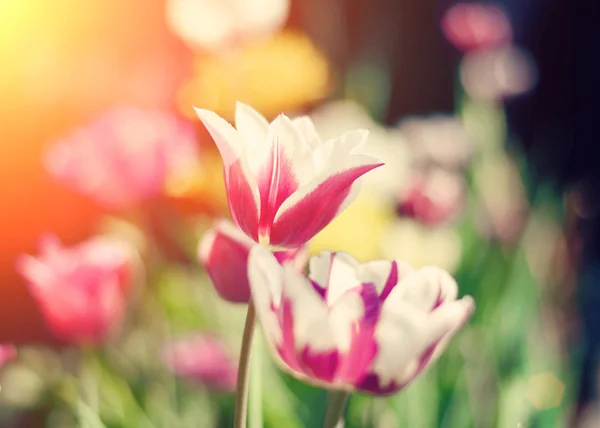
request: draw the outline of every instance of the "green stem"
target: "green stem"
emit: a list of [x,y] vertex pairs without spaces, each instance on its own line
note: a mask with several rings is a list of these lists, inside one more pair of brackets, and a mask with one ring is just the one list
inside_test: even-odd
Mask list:
[[263,428],[262,397],[262,370],[263,360],[262,337],[260,328],[256,333],[252,349],[252,353],[251,370],[249,384],[250,395],[249,398],[248,424],[249,428]]
[[246,428],[247,403],[250,366],[251,350],[255,326],[255,317],[256,317],[254,305],[252,301],[250,301],[247,312],[243,335],[240,354],[235,398],[234,421],[234,428]]
[[323,428],[336,428],[341,419],[343,421],[344,410],[349,397],[351,393],[344,391],[330,391],[329,396],[329,401],[324,423]]

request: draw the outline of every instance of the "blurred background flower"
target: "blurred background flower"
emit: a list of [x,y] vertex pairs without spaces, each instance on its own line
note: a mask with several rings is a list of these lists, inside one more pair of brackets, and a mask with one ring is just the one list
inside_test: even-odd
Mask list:
[[272,117],[283,111],[300,111],[312,105],[326,96],[330,90],[331,79],[329,65],[327,59],[307,36],[301,32],[288,30],[278,34],[271,39],[247,46],[227,56],[201,55],[196,58],[192,77],[181,86],[178,97],[178,104],[183,114],[190,117],[195,117],[192,106],[208,109],[227,119],[233,119],[236,101],[241,101],[252,106],[268,118]]
[[225,344],[216,337],[200,333],[189,337],[177,339],[164,346],[162,353],[162,358],[167,368],[177,375],[187,380],[196,382],[209,388],[214,388],[227,392],[231,392],[235,389],[237,374],[237,368]]
[[51,173],[65,183],[109,208],[117,209],[128,208],[145,199],[149,199],[160,195],[169,180],[185,180],[179,177],[191,176],[200,165],[194,132],[190,125],[162,112],[154,111],[146,111],[130,108],[117,108],[96,119],[86,127],[76,130],[69,136],[54,143],[45,157],[45,165]]
[[223,1],[215,0],[166,0],[166,18],[171,30],[180,37],[193,49],[204,50],[221,51],[233,48],[239,45],[267,38],[282,28],[288,17],[290,6],[290,0],[227,0]]
[[133,253],[123,243],[106,238],[97,237],[76,246],[68,248],[63,247],[55,236],[45,236],[40,243],[40,254],[37,258],[27,255],[21,256],[17,261],[17,269],[28,282],[30,292],[38,304],[50,329],[61,339],[83,345],[96,345],[104,339],[113,327],[117,325],[124,315],[125,303],[133,278]]
[[13,345],[2,344],[1,346],[0,344],[0,369],[6,364],[8,363],[15,358],[16,358],[17,354],[17,350],[15,346]]

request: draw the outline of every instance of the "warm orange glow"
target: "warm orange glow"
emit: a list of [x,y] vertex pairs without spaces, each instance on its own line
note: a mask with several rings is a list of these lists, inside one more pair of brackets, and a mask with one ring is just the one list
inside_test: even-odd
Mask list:
[[108,0],[17,0],[0,2],[0,118],[0,205],[0,290],[4,297],[0,301],[0,339],[10,330],[14,335],[13,320],[19,312],[20,334],[24,339],[36,334],[31,329],[39,330],[38,319],[23,318],[23,312],[34,313],[35,309],[22,284],[14,272],[14,259],[18,253],[33,250],[41,232],[54,231],[68,243],[79,240],[92,231],[100,210],[90,202],[53,181],[43,168],[40,155],[48,141],[67,132],[76,125],[117,104],[170,108],[177,88],[188,71],[190,57],[187,50],[167,29],[164,20],[164,5],[160,2]]

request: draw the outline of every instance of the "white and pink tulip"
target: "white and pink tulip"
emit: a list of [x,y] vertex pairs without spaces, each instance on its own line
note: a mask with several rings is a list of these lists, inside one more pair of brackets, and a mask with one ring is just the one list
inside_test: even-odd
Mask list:
[[369,171],[383,165],[379,160],[361,153],[361,146],[366,142],[368,130],[359,130],[348,132],[337,138],[322,142],[317,134],[310,118],[302,117],[292,120],[282,113],[271,123],[249,106],[238,102],[236,110],[235,128],[216,114],[208,110],[196,109],[198,115],[212,136],[221,154],[224,165],[224,175],[231,216],[239,228],[256,242],[265,243],[276,248],[295,248],[303,245],[335,218],[358,194],[357,179]]
[[325,252],[310,259],[310,276],[304,277],[288,265],[281,266],[268,250],[258,245],[250,251],[248,272],[252,294],[259,318],[273,354],[283,369],[302,380],[331,389],[358,390],[379,395],[391,394],[406,386],[439,356],[449,341],[469,318],[475,307],[471,297],[457,299],[458,287],[453,278],[445,271],[432,267],[414,270],[404,262],[381,260],[360,264],[348,254]]

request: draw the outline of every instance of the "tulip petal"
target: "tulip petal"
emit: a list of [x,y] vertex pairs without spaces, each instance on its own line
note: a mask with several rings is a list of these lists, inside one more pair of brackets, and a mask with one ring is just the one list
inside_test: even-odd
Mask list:
[[292,122],[295,127],[304,138],[308,145],[313,149],[317,148],[321,143],[321,139],[318,134],[314,124],[312,120],[309,116],[301,116],[292,120]]
[[230,211],[232,218],[237,225],[245,233],[256,241],[258,241],[258,220],[260,211],[258,191],[256,187],[255,182],[243,160],[240,158],[229,167],[225,169],[225,182],[227,190],[228,202]]
[[300,183],[307,181],[312,174],[312,169],[306,168],[306,164],[303,159],[310,150],[289,119],[283,115],[279,115],[270,126],[263,149],[263,153],[257,148],[255,156],[250,150],[247,154],[249,163],[257,179],[261,205],[260,210],[259,235],[268,236],[277,210],[284,200],[297,190]]
[[320,231],[337,216],[349,196],[356,196],[350,192],[354,181],[369,171],[383,164],[371,157],[359,155],[349,156],[338,162],[335,166],[319,175],[309,184],[300,188],[284,201],[277,212],[271,232],[270,239],[271,244],[286,247],[300,246],[309,240]]
[[225,300],[236,303],[246,303],[250,298],[250,287],[247,277],[247,262],[250,249],[255,243],[231,223],[227,221],[220,221],[215,228],[205,234],[198,247],[198,256],[201,263],[205,268],[220,296]]
[[211,135],[220,153],[226,168],[230,166],[241,156],[245,149],[243,140],[236,130],[227,121],[211,111],[203,109],[194,108],[197,115],[203,123],[206,128]]
[[[335,348],[335,342],[333,337],[327,330],[328,309],[325,303],[304,277],[294,270],[292,266],[284,264],[283,268],[285,281],[283,289],[282,298],[290,302],[294,321],[294,333],[296,350],[300,350],[309,345],[315,351],[328,351]],[[322,333],[311,331],[312,327],[319,324],[325,326]]]
[[358,262],[353,257],[346,253],[342,252],[337,252],[333,254],[329,275],[329,280],[327,286],[327,291],[326,295],[327,303],[330,307],[334,305],[337,300],[348,291],[359,287],[360,283],[357,277],[357,270],[359,266]]
[[258,224],[260,205],[259,192],[254,178],[243,156],[246,150],[244,141],[238,132],[225,120],[213,112],[207,110],[194,108],[197,114],[213,138],[223,160],[224,167],[225,185],[227,189],[228,201],[231,215],[235,223],[248,235],[258,241]]
[[235,126],[238,133],[244,141],[245,147],[249,149],[249,153],[255,153],[256,150],[263,146],[268,133],[269,124],[267,120],[259,113],[251,107],[238,101],[236,104],[235,119]]
[[375,330],[375,339],[377,343],[377,352],[373,360],[370,372],[376,377],[376,385],[372,384],[373,378],[364,380],[365,385],[361,385],[361,389],[366,388],[375,388],[383,390],[398,387],[408,377],[414,374],[417,368],[416,357],[420,355],[430,343],[426,341],[422,334],[423,324],[426,320],[426,315],[411,305],[403,302],[398,303],[394,311],[386,310],[387,300],[382,310],[380,318]]
[[455,282],[447,272],[434,267],[426,267],[418,270],[401,281],[391,292],[389,296],[385,301],[384,308],[392,308],[400,302],[410,303],[416,308],[425,312],[429,312],[439,305],[442,291],[442,283],[447,282]]
[[248,258],[248,279],[250,284],[251,294],[256,310],[257,315],[268,339],[268,342],[276,346],[282,343],[282,330],[275,311],[281,305],[282,290],[284,278],[283,271],[273,254],[267,249],[259,244],[251,248]]

